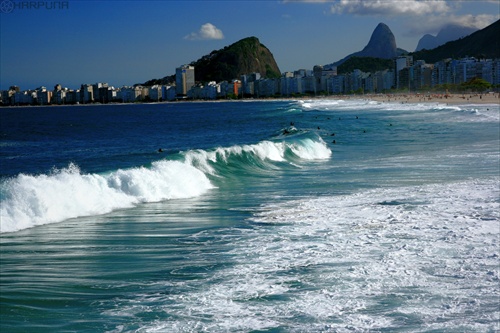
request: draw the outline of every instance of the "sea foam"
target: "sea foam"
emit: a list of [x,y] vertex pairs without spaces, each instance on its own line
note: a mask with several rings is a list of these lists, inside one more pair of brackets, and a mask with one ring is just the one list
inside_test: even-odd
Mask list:
[[[326,331],[333,332],[395,331],[411,332],[420,327],[432,327],[437,331],[465,329],[474,332],[494,331],[497,321],[497,296],[499,276],[498,262],[499,178],[453,183],[363,190],[347,195],[303,198],[266,204],[249,221],[252,227],[236,228],[232,226],[215,230],[203,230],[189,237],[189,241],[210,249],[224,250],[224,255],[229,255],[231,262],[210,273],[202,286],[185,288],[185,281],[179,282],[171,292],[152,295],[148,292],[140,292],[136,298],[122,297],[118,306],[106,315],[137,318],[147,312],[168,312],[170,316],[141,326],[143,332],[230,331],[272,330],[278,327],[293,327],[292,332]],[[223,244],[215,245],[213,239],[224,239]],[[187,308],[191,316],[182,316]],[[198,318],[211,318],[209,323]]]

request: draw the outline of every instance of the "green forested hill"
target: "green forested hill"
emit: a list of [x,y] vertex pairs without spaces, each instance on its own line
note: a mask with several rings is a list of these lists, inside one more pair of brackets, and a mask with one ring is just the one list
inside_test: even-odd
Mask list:
[[[189,64],[195,67],[195,80],[199,82],[217,81],[215,82],[228,81],[234,79],[238,79],[243,74],[260,73],[262,77],[273,78],[280,77],[281,73],[279,68],[272,54],[268,48],[260,43],[259,39],[255,37],[248,37],[223,48],[224,49],[216,50]],[[157,79],[149,80],[143,85],[166,84],[175,82],[175,75]]]
[[271,78],[278,77],[282,74],[271,52],[255,37],[248,37],[228,46],[222,49],[213,51],[208,55],[204,56],[198,60],[191,63],[195,68],[195,77],[196,81],[228,81],[239,77],[243,74],[248,74],[258,72],[264,77]]

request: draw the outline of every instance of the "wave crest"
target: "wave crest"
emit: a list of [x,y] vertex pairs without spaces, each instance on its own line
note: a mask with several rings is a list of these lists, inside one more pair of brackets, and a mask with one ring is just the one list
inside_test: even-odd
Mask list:
[[309,138],[279,142],[265,141],[252,145],[244,145],[225,148],[217,148],[211,151],[203,150],[191,150],[180,155],[181,160],[162,160],[154,162],[150,167],[139,167],[128,169],[121,169],[105,174],[83,174],[77,165],[71,164],[66,168],[39,175],[29,175],[21,174],[14,178],[2,182],[1,187],[0,232],[12,232],[43,224],[58,222],[75,217],[105,214],[117,209],[132,207],[139,203],[197,197],[214,188],[208,176],[224,176],[226,168],[235,167],[250,170],[255,167],[264,169],[275,168],[271,163],[276,162],[286,162],[295,159],[325,159],[330,157],[331,152],[323,141],[318,136],[318,142]]

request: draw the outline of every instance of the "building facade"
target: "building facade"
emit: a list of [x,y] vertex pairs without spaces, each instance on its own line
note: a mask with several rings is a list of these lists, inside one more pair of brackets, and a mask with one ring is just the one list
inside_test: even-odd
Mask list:
[[177,95],[182,96],[186,96],[191,87],[195,85],[195,70],[194,66],[184,65],[176,69],[176,91]]

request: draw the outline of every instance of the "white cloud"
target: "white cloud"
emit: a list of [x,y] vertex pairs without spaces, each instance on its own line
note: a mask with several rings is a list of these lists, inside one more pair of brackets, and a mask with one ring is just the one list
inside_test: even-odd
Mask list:
[[450,23],[480,29],[482,29],[496,21],[498,17],[494,15],[485,14],[479,15],[458,15],[451,14],[449,15],[444,15],[428,16],[419,20],[411,20],[407,21],[407,26],[409,29],[405,35],[410,36],[421,35],[427,33],[435,34],[445,25]]
[[453,16],[450,18],[450,22],[472,27],[479,28],[477,29],[482,29],[489,25],[498,20],[498,15],[480,14],[482,15],[472,15],[468,15],[458,16]]
[[330,1],[328,0],[283,0],[283,3],[292,3],[296,2],[296,3],[300,2],[307,3],[322,3],[331,2],[331,0]]
[[341,0],[333,2],[330,9],[332,13],[339,14],[372,15],[394,16],[398,15],[419,15],[440,14],[449,12],[451,8],[450,8],[445,0],[427,0],[423,1],[419,0],[373,0],[369,1],[359,0]]
[[[281,0],[285,3],[326,4],[329,6],[329,13],[336,15],[349,15],[382,17],[384,19],[396,19],[403,22],[403,24],[406,28],[402,35],[409,37],[421,36],[426,33],[437,34],[442,27],[448,24],[455,24],[482,29],[499,19],[500,15],[495,11],[476,15],[466,14],[457,14],[466,12],[463,7],[472,5],[475,1],[465,0],[350,0]],[[483,0],[477,3],[489,3],[498,4],[498,0]]]
[[224,37],[223,32],[214,25],[210,23],[204,23],[200,28],[198,32],[193,32],[188,35],[185,36],[184,39],[193,40],[214,40],[223,39]]
[[424,33],[437,33],[444,25],[452,23],[482,29],[499,19],[499,15],[491,14],[469,15],[471,14],[459,15],[455,14],[462,7],[463,0],[450,1],[448,0],[325,0],[331,4],[330,9],[331,14],[347,14],[363,16],[380,16],[397,18],[398,17],[403,18],[408,29],[405,35],[410,36],[420,35]]

